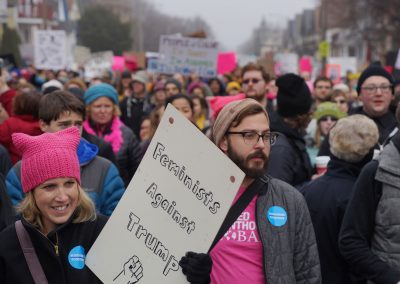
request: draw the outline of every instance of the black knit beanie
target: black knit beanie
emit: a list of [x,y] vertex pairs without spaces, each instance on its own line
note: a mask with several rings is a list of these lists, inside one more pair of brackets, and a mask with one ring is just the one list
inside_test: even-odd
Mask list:
[[294,74],[290,73],[284,75],[280,77],[276,80],[276,85],[278,88],[277,96],[277,100],[278,114],[284,117],[293,117],[299,115],[305,114],[309,112],[312,104],[312,100],[310,91],[308,87],[303,78]]
[[373,76],[380,76],[384,77],[389,80],[390,84],[394,86],[394,80],[391,74],[386,71],[382,66],[376,65],[371,65],[365,69],[361,74],[358,80],[357,87],[357,93],[360,94],[362,84],[370,77]]

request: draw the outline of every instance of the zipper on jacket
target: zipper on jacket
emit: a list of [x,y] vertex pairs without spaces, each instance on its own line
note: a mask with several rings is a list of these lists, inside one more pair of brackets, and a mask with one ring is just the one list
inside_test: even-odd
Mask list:
[[59,256],[59,248],[58,239],[58,235],[56,232],[56,244],[53,244],[56,255]]
[[[259,223],[258,209],[259,197],[261,196],[257,196],[255,210],[256,226],[262,245],[263,264],[263,269],[264,273],[265,281],[267,281],[266,268],[266,258],[265,254],[264,249],[266,245],[261,235]],[[259,178],[264,182],[267,187],[267,194],[270,189],[269,188],[269,177],[264,175],[263,176]],[[260,192],[259,195],[261,195]]]

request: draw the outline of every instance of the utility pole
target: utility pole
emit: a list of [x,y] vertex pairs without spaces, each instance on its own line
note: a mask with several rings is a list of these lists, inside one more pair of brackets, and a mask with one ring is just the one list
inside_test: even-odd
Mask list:
[[329,51],[329,47],[327,44],[327,38],[326,36],[328,24],[328,5],[329,1],[325,0],[321,0],[321,13],[320,11],[321,23],[322,26],[321,31],[321,41],[320,45],[321,65],[321,76],[325,76],[326,72],[326,68],[327,58]]

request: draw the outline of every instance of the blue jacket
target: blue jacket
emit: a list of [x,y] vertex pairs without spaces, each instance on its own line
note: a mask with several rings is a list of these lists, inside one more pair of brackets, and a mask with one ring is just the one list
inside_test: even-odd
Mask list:
[[[82,187],[90,197],[94,203],[97,211],[106,216],[110,216],[123,194],[125,190],[123,181],[115,165],[108,160],[97,156],[98,148],[96,145],[92,144],[81,138],[77,151],[78,156],[81,168],[81,185]],[[24,197],[20,177],[21,162],[16,163],[7,174],[6,181],[7,191],[13,205],[18,205]]]

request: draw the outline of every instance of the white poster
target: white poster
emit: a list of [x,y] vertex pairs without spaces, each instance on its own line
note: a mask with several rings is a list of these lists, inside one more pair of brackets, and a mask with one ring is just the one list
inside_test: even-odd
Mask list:
[[117,207],[87,256],[85,264],[105,283],[125,284],[130,283],[146,284],[163,283],[187,283],[178,263],[187,251],[207,252],[230,207],[244,177],[244,173],[220,150],[173,106],[169,105],[139,167]]
[[68,56],[66,48],[66,35],[65,31],[59,30],[36,30],[34,34],[34,64],[36,68],[41,69],[47,69],[56,70],[65,69],[67,66],[67,60]]
[[93,53],[90,55],[90,59],[87,60],[84,66],[84,70],[85,70],[84,76],[86,80],[89,80],[95,77],[101,77],[103,74],[105,70],[111,70],[113,61],[113,52],[111,51],[105,51],[101,52],[97,52]]
[[84,46],[74,46],[73,49],[73,57],[74,63],[76,63],[80,66],[84,65],[91,57],[91,53],[90,49]]
[[158,63],[158,72],[170,74],[179,73],[186,75],[190,75],[192,73],[196,73],[204,77],[213,77],[217,75],[218,42],[214,40],[195,38],[190,38],[173,35],[174,36],[164,35],[160,39],[160,44],[159,49],[160,57]]
[[275,66],[274,67],[274,73],[277,75],[282,75],[288,73],[293,73],[297,74],[298,72],[298,66],[299,58],[297,54],[293,53],[276,53],[274,57]]
[[328,57],[327,62],[328,64],[339,65],[340,65],[340,71],[341,69],[340,76],[346,76],[346,72],[349,71],[350,71],[353,73],[357,73],[357,58],[355,57]]

